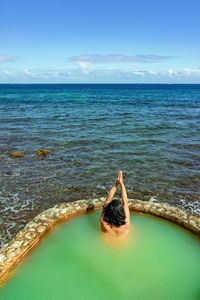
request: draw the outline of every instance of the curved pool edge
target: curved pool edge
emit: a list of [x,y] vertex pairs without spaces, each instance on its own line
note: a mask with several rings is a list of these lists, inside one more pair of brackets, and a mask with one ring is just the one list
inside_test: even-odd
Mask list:
[[[57,224],[74,216],[97,209],[102,207],[106,199],[105,197],[89,200],[80,200],[55,206],[41,213],[26,225],[24,229],[19,232],[0,252],[0,285],[2,284],[10,278],[9,274],[30,250],[37,245],[44,236],[48,232]],[[174,207],[158,203],[144,201],[133,199],[129,199],[129,207],[131,211],[141,212],[164,218],[194,233],[198,236],[200,236],[200,218],[194,216],[189,213]]]

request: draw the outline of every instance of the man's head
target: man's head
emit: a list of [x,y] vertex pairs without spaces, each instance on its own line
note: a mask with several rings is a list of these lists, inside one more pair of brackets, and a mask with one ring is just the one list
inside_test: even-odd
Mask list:
[[118,227],[125,224],[125,215],[124,211],[123,206],[120,200],[113,200],[104,208],[103,213],[103,220],[112,226],[114,226]]

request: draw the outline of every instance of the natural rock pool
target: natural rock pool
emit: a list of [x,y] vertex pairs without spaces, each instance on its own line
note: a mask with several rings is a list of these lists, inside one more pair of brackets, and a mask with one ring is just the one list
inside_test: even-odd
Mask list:
[[192,234],[178,226],[159,218],[144,214],[131,213],[132,230],[128,242],[115,246],[104,239],[99,229],[100,225],[99,221],[101,211],[77,217],[64,224],[58,226],[49,234],[41,242],[17,268],[9,281],[0,288],[0,299],[8,300],[39,299],[88,299],[143,299],[177,299],[200,299],[200,244],[198,239]]

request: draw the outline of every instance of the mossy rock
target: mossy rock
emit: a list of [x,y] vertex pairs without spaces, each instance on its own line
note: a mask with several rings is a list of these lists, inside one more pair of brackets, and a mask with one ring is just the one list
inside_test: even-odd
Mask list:
[[24,157],[24,153],[13,152],[9,154],[12,156],[10,157]]
[[41,149],[35,152],[37,153],[37,154],[41,156],[45,156],[51,152],[51,150],[45,149]]

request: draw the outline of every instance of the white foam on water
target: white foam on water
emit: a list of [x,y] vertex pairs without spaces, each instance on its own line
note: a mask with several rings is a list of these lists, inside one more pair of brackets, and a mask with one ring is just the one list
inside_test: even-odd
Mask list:
[[157,200],[156,196],[154,196],[150,198],[149,201],[150,202],[158,202],[158,198]]
[[[191,213],[192,214],[196,214],[200,216],[200,201],[197,200],[193,202],[189,202],[188,200],[182,198],[182,199],[179,200],[178,208],[185,210],[189,210]],[[160,202],[156,197],[157,196],[152,196],[149,200],[149,202]],[[165,204],[163,205],[170,206],[170,203],[164,202],[161,203]]]
[[0,222],[1,227],[0,242],[0,247],[6,245],[7,239],[12,239],[14,235],[13,230],[16,226],[20,224],[24,225],[26,222],[26,218],[27,211],[30,211],[34,209],[34,202],[32,199],[28,199],[22,200],[20,196],[20,193],[8,193],[3,187],[1,192],[0,190],[0,200],[1,204],[3,204],[1,208],[0,209],[0,217],[1,215]]
[[97,188],[105,189],[103,190],[107,189],[104,185],[99,184],[98,183]]
[[195,213],[199,215],[200,215],[200,201],[197,200],[193,202],[189,202],[186,200],[182,198],[179,202],[180,202],[180,208],[186,209],[187,210],[191,210],[189,211],[193,214]]

